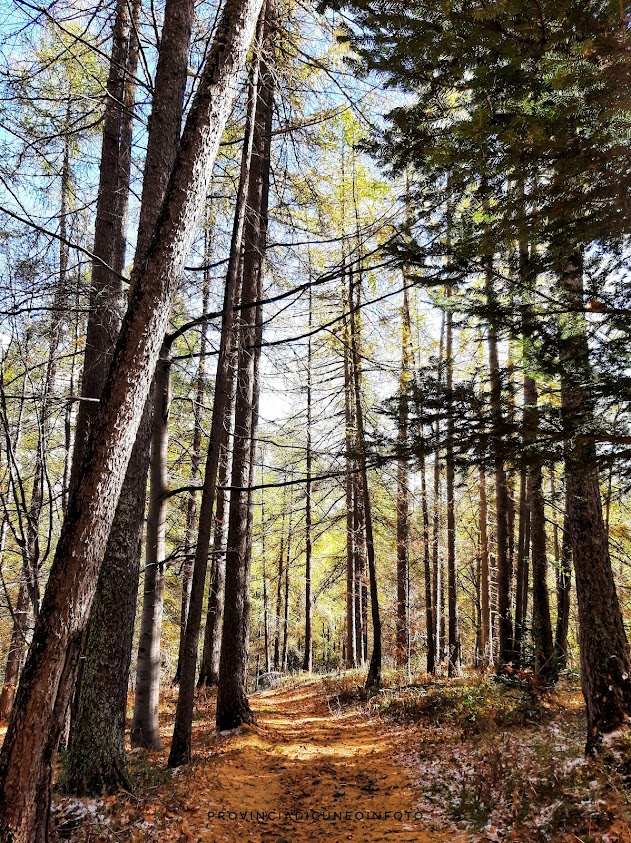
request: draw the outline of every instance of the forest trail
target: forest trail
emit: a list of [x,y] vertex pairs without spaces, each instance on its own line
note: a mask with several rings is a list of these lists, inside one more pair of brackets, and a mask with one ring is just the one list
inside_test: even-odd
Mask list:
[[[395,840],[404,843],[438,843],[446,838],[425,831],[422,814],[415,807],[415,795],[405,769],[393,761],[397,731],[354,710],[330,710],[320,681],[291,688],[283,687],[255,694],[250,701],[256,716],[256,725],[220,735],[198,724],[194,764],[176,773],[172,804],[166,806],[166,816],[185,816],[178,829],[183,839],[234,843],[300,843],[310,841],[369,843]],[[158,836],[139,839],[167,839],[162,831]]]

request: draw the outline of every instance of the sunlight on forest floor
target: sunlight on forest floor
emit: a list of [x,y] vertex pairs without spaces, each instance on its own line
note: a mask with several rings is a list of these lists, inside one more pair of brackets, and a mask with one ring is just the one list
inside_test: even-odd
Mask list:
[[[135,791],[94,801],[62,799],[56,801],[56,821],[73,815],[82,819],[75,829],[52,837],[80,843],[162,841],[280,843],[315,841],[370,843],[393,840],[420,843],[513,840],[521,843],[595,841],[610,843],[631,841],[631,816],[628,765],[618,758],[587,762],[581,757],[584,725],[580,695],[572,689],[541,696],[488,682],[441,682],[389,688],[367,700],[353,673],[337,679],[300,678],[251,697],[257,725],[218,735],[214,728],[214,693],[197,700],[193,764],[172,772],[166,769],[167,749],[160,753],[131,753]],[[176,692],[169,690],[164,697],[163,722],[171,724]],[[169,729],[162,734],[168,748]]]

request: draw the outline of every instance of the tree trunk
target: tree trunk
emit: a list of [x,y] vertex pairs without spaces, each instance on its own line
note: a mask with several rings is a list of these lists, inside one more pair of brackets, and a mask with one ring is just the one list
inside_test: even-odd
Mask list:
[[[435,645],[436,649],[435,666],[435,671],[442,662],[444,654],[443,612],[444,602],[444,580],[439,546],[440,542],[441,513],[440,502],[440,454],[441,428],[440,407],[436,412],[435,432],[435,447],[433,471],[433,525],[432,548],[433,584],[433,598],[435,629]],[[437,370],[438,392],[440,395],[442,380],[443,351],[445,320],[445,314],[443,310],[441,322],[438,363]]]
[[[310,337],[308,341],[307,364],[307,432],[306,455],[306,491],[305,514],[305,634],[303,670],[309,673],[313,670],[312,613],[313,609],[312,604],[312,483],[311,479],[312,471],[312,433],[311,429],[312,421],[312,342]],[[309,287],[309,311],[308,328],[311,333],[313,318],[312,288]]]
[[161,673],[161,636],[165,580],[165,533],[168,483],[167,464],[168,442],[168,421],[170,406],[170,365],[168,344],[163,343],[155,375],[155,398],[151,437],[150,498],[147,522],[146,555],[142,612],[138,651],[134,712],[131,728],[131,746],[157,750],[163,748],[160,737],[158,709]]
[[508,486],[502,450],[502,438],[504,431],[504,422],[502,408],[502,397],[501,374],[498,355],[497,318],[497,305],[493,282],[493,269],[490,257],[486,263],[485,277],[487,301],[489,311],[488,336],[490,391],[490,403],[492,422],[492,443],[495,473],[496,515],[497,573],[499,638],[498,667],[511,662],[513,657],[513,630],[510,610],[511,606],[511,595],[512,573],[508,548],[508,524],[509,505]]
[[[448,308],[446,316],[446,398],[447,420],[446,453],[447,524],[447,558],[448,580],[448,676],[459,676],[461,668],[461,649],[458,618],[457,590],[456,543],[455,508],[455,487],[454,440],[455,424],[453,402],[453,346],[452,311]],[[450,297],[450,290],[446,294]]]
[[[557,565],[556,592],[557,621],[555,632],[555,649],[557,668],[562,671],[567,665],[571,582],[571,541],[569,533],[567,498],[565,499],[561,545],[559,549],[558,536],[555,542],[555,560]],[[554,474],[551,472],[551,484],[553,501],[555,499]]]
[[432,593],[432,575],[430,541],[430,524],[427,491],[425,455],[422,454],[420,467],[423,528],[423,549],[425,592],[426,614],[427,654],[427,672],[431,674],[435,673],[436,665],[435,622],[434,617],[435,610]]
[[349,329],[347,313],[349,309],[347,289],[344,282],[345,264],[343,263],[342,307],[344,312],[344,344],[343,353],[344,375],[345,458],[346,526],[346,665],[350,668],[357,668],[360,657],[358,646],[356,609],[357,611],[357,580],[355,568],[356,546],[354,524],[355,502],[354,498],[355,486],[353,472],[355,465],[353,457],[354,441],[354,414],[353,409]]
[[[155,386],[145,404],[109,536],[94,600],[78,692],[67,770],[69,787],[77,791],[85,790],[94,794],[121,783],[121,771],[125,772],[124,734],[131,655],[139,580]],[[156,222],[176,155],[181,129],[183,101],[193,14],[193,1],[166,0],[162,40],[170,47],[159,51],[148,139],[135,261],[140,266],[147,256],[151,233]],[[126,150],[131,140],[131,123],[122,134]],[[128,83],[126,114],[131,115],[132,91]],[[104,343],[113,341],[108,331],[100,331],[99,336]],[[113,352],[104,345],[101,359],[104,364]],[[112,279],[114,293],[119,279]],[[94,386],[100,390],[95,376]],[[118,612],[110,611],[113,604]],[[103,369],[103,383],[107,372]]]
[[168,322],[173,286],[183,269],[207,193],[210,175],[222,132],[236,96],[236,82],[243,67],[262,0],[228,0],[218,22],[216,38],[203,68],[198,91],[191,107],[167,193],[146,260],[134,268],[128,309],[103,394],[101,409],[87,443],[84,459],[70,496],[45,595],[0,755],[0,837],[15,843],[42,843],[46,836],[53,759],[76,674],[81,645],[118,499]]
[[407,287],[404,291],[404,298],[402,311],[401,346],[401,368],[399,381],[398,434],[399,457],[397,463],[397,601],[396,624],[396,660],[398,665],[407,665],[409,670],[410,648],[409,602],[410,514],[408,464],[407,450],[408,446],[409,386],[413,361],[411,342],[410,317]]
[[[368,482],[366,444],[362,399],[362,376],[359,349],[360,339],[356,313],[359,309],[361,293],[361,274],[355,286],[352,274],[349,274],[349,300],[351,304],[350,324],[351,356],[355,402],[355,416],[357,433],[358,459],[360,471],[357,476],[360,480],[361,508],[366,541],[366,552],[370,590],[371,615],[373,634],[373,647],[365,687],[369,689],[378,689],[381,684],[382,654],[382,635],[380,613],[377,589],[377,582],[371,499]],[[356,285],[357,301],[354,300],[353,290]]]
[[560,274],[560,286],[567,313],[560,321],[561,399],[565,441],[565,470],[569,533],[575,572],[579,622],[579,635],[582,687],[587,709],[587,732],[586,749],[587,753],[596,751],[604,734],[616,730],[625,720],[631,709],[631,668],[628,643],[614,581],[602,511],[595,444],[592,439],[581,434],[593,426],[594,409],[590,386],[592,379],[587,335],[584,317],[582,255],[576,254],[568,259]]
[[[191,597],[182,664],[182,670],[173,737],[168,763],[172,768],[190,762],[193,708],[198,646],[219,459],[227,438],[223,423],[228,399],[228,371],[232,357],[232,323],[238,267],[229,267],[224,302],[224,310],[209,445],[200,510],[200,524],[191,592]],[[260,81],[266,69],[264,62],[260,61],[249,178],[243,181],[248,185],[248,198],[242,227],[244,248],[241,305],[256,301],[258,279],[253,265],[260,267],[261,256],[259,251],[265,239],[251,240],[252,214],[263,208],[260,202],[256,205],[253,187],[262,181],[260,169],[265,166],[260,159],[263,153],[259,144],[269,142],[270,129],[265,137],[261,137],[262,126],[259,115],[266,93]],[[247,488],[249,479],[249,463],[242,466],[244,470],[239,476],[239,482],[235,483],[235,463],[243,453],[243,437],[251,438],[255,354],[252,348],[256,339],[255,308],[249,307],[242,318],[251,330],[244,329],[240,338],[248,348],[239,350],[237,368],[237,390],[235,408],[232,484]],[[229,630],[228,636],[222,635],[220,666],[220,683],[217,705],[218,717],[222,698],[221,671],[226,638],[231,642],[242,640],[242,626],[238,621],[231,625],[232,617],[226,615],[229,584],[233,585],[233,566],[246,567],[249,494],[231,492],[228,541],[226,556],[226,586],[223,628]],[[243,541],[231,557],[230,535],[235,499],[241,522]],[[230,675],[231,680],[244,679],[245,664],[233,664],[229,670],[240,670],[239,677]],[[258,214],[255,225],[264,227]],[[271,118],[271,95],[269,103],[265,102]],[[246,504],[239,509],[239,502],[244,499]],[[260,19],[266,18],[265,12],[260,12]],[[258,50],[263,41],[258,37]]]
[[493,652],[490,595],[490,576],[488,530],[488,511],[486,485],[486,473],[484,468],[479,468],[479,514],[480,536],[480,635],[481,667],[486,670],[491,662]]
[[[185,555],[182,570],[182,593],[180,617],[180,633],[177,665],[173,685],[179,683],[190,597],[194,559],[194,541],[197,519],[196,491],[192,489],[187,500],[185,543]],[[191,467],[190,480],[192,485],[198,483],[201,478],[202,415],[206,389],[206,359],[208,320],[204,320],[201,327],[200,348],[195,390],[194,421],[193,439],[191,453]],[[210,286],[210,271],[209,266],[211,259],[209,220],[207,220],[204,233],[205,239],[204,260],[205,266],[202,296],[202,313],[208,313]]]
[[547,562],[545,516],[545,503],[543,491],[543,475],[541,455],[537,452],[538,409],[537,405],[538,397],[536,384],[533,378],[527,376],[524,381],[524,426],[526,433],[525,441],[526,447],[530,446],[528,480],[528,487],[530,503],[530,523],[533,593],[533,639],[535,666],[535,671],[547,678],[553,678],[555,672],[553,640],[550,612],[547,579]]
[[[197,687],[211,687],[217,685],[219,674],[219,665],[223,611],[226,559],[226,546],[227,530],[226,517],[228,501],[228,494],[224,487],[229,484],[230,452],[227,445],[221,453],[218,474],[218,485],[213,544],[213,552],[202,657]],[[232,427],[233,403],[231,396],[228,402],[224,424],[227,439],[229,439]],[[228,390],[232,397],[232,384],[228,384]],[[232,381],[232,373],[228,378]]]

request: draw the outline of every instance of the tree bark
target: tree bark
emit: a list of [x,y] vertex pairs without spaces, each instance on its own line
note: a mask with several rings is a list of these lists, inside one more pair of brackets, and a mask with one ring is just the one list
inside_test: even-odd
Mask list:
[[581,680],[587,711],[586,752],[596,752],[604,734],[616,730],[625,720],[631,709],[631,666],[628,643],[612,571],[606,532],[603,519],[595,444],[592,439],[581,435],[593,426],[594,408],[590,387],[592,379],[585,319],[583,315],[583,263],[581,253],[568,257],[560,273],[560,289],[567,313],[560,321],[561,397],[565,444],[565,470],[569,533],[575,572],[578,608]]
[[118,499],[168,321],[173,286],[183,269],[207,193],[210,175],[222,132],[236,95],[236,81],[243,68],[262,0],[228,0],[218,22],[215,40],[204,66],[164,202],[146,259],[133,270],[130,300],[102,398],[101,410],[90,434],[81,468],[70,496],[47,587],[0,756],[0,837],[15,843],[41,843],[45,840],[50,798],[52,762],[75,677],[81,645]]
[[490,593],[490,576],[488,530],[488,512],[485,469],[481,467],[479,471],[479,481],[478,485],[479,495],[480,563],[480,610],[481,614],[480,633],[481,667],[486,670],[491,662],[493,653]]
[[149,510],[147,520],[146,551],[142,612],[138,650],[134,711],[131,729],[131,746],[158,750],[162,748],[159,727],[159,697],[161,673],[161,633],[166,572],[165,567],[165,533],[168,483],[167,464],[168,440],[168,421],[170,406],[170,364],[168,343],[163,343],[155,375],[155,400],[152,420]]
[[[453,401],[453,340],[452,313],[449,307],[446,316],[446,347],[445,351],[446,373],[446,403],[447,415],[446,460],[447,518],[447,559],[448,581],[448,675],[452,677],[460,675],[461,666],[461,649],[458,618],[456,550],[454,438],[455,423]],[[450,297],[450,290],[446,294]]]
[[[121,771],[125,771],[124,734],[132,644],[137,603],[155,386],[145,404],[112,525],[94,599],[79,685],[67,766],[68,785],[71,789],[95,794],[122,783]],[[159,51],[148,139],[135,261],[139,266],[146,258],[151,232],[156,222],[176,155],[181,130],[183,102],[193,15],[193,1],[166,0],[162,40],[170,47]],[[131,123],[123,133],[125,149],[131,140]],[[100,338],[105,344],[112,339],[108,332],[100,332]],[[104,346],[102,361],[109,359],[113,351]],[[127,113],[131,114],[131,92],[128,85]],[[117,606],[117,612],[111,612],[112,605]]]
[[493,282],[493,273],[492,262],[489,257],[486,262],[485,276],[487,304],[489,310],[488,337],[490,387],[490,403],[492,423],[492,445],[494,457],[496,508],[496,526],[499,641],[498,664],[499,668],[513,660],[513,629],[511,615],[511,593],[512,575],[508,545],[508,521],[509,505],[508,486],[502,450],[502,438],[504,430],[504,422],[502,408],[502,390],[498,351],[496,300]]
[[[185,555],[182,571],[182,592],[180,616],[180,632],[177,668],[172,684],[179,683],[190,597],[194,559],[194,542],[197,520],[196,490],[191,490],[187,501],[185,543]],[[200,349],[195,389],[194,422],[193,439],[191,453],[191,465],[190,480],[192,485],[198,483],[201,478],[202,415],[206,388],[206,361],[208,320],[204,320],[201,327]],[[210,289],[210,271],[209,266],[211,259],[209,220],[205,227],[205,241],[204,258],[205,266],[202,296],[202,313],[207,313]]]
[[[309,336],[307,356],[307,432],[306,455],[306,490],[305,513],[305,636],[303,666],[304,671],[310,673],[313,667],[312,612],[312,517],[312,417],[312,342]],[[309,308],[308,329],[311,333],[313,319],[312,288],[309,287]]]
[[409,304],[406,287],[404,294],[402,313],[401,342],[401,366],[399,383],[398,432],[397,442],[399,450],[397,465],[397,596],[396,629],[396,660],[398,665],[409,665],[410,655],[409,601],[410,515],[408,464],[407,452],[408,444],[409,396],[409,385],[413,360],[411,337]]
[[[209,445],[200,510],[200,524],[191,592],[191,597],[182,663],[182,671],[173,738],[168,763],[172,768],[190,762],[193,708],[198,645],[217,477],[220,454],[226,442],[226,432],[223,425],[228,395],[228,372],[232,357],[232,323],[238,268],[234,265],[229,267],[224,300],[224,310]],[[253,204],[252,185],[257,182],[257,167],[261,167],[260,150],[256,143],[266,142],[256,131],[262,128],[258,119],[261,101],[264,97],[260,81],[264,68],[261,60],[257,89],[256,106],[252,136],[252,154],[244,156],[244,161],[251,162],[249,177],[243,180],[248,186],[248,198],[244,219],[235,223],[242,226],[244,248],[241,305],[256,301],[257,283],[256,273],[252,271],[252,252],[255,251],[254,263],[260,256],[257,251],[265,240],[258,240],[254,248],[250,239],[251,214],[249,209],[262,207]],[[256,341],[255,307],[245,308],[245,319],[253,328],[247,335],[247,364],[243,362],[240,348],[237,367],[237,392],[235,408],[235,427],[233,451],[233,485],[248,486],[250,469],[239,477],[240,482],[235,484],[234,461],[242,443],[240,425],[244,425],[249,433],[252,422],[252,392],[254,368],[254,354],[251,347]],[[245,494],[246,505],[240,511],[245,534],[244,540],[239,549],[241,561],[245,561],[247,554],[248,495]],[[249,365],[249,407],[244,405],[245,396],[240,393],[239,378],[244,365]],[[231,565],[238,564],[230,555],[230,535],[229,531],[226,558],[226,590],[230,581]],[[225,602],[224,607],[224,629],[229,629],[228,638],[240,639],[241,625],[226,625]],[[243,498],[244,494],[230,493],[230,518],[232,519],[234,498]],[[223,657],[225,635],[222,634],[221,652]],[[262,49],[260,34],[257,38],[257,49]],[[266,19],[265,12],[260,12],[260,20]],[[220,681],[217,709],[222,690]],[[255,58],[254,67],[258,67],[260,61]],[[236,243],[242,238],[235,236]]]
[[254,442],[258,412],[258,379],[257,375],[262,315],[260,308],[252,305],[257,299],[261,286],[267,234],[271,143],[274,89],[273,57],[276,35],[276,10],[272,0],[268,0],[263,15],[263,33],[260,41],[261,61],[255,119],[254,142],[244,234],[242,305],[250,304],[240,314],[234,437],[226,565],[225,599],[216,720],[218,730],[230,729],[252,720],[246,690],[250,601],[249,596],[251,529],[250,517],[252,497],[248,489],[253,466]]
[[372,509],[368,479],[366,444],[362,398],[362,376],[359,349],[359,332],[356,315],[360,305],[361,289],[361,273],[356,284],[357,302],[353,294],[354,287],[353,276],[349,273],[349,299],[351,303],[350,322],[351,357],[355,403],[355,415],[357,434],[358,460],[360,471],[357,475],[360,481],[361,507],[365,532],[367,561],[370,590],[370,599],[373,636],[373,647],[365,687],[369,689],[378,689],[381,684],[382,656],[382,631],[378,596],[375,552],[373,530]]

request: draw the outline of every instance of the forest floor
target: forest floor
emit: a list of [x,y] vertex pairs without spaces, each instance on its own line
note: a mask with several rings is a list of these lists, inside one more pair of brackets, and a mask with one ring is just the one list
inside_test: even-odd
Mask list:
[[[367,697],[360,685],[361,675],[351,673],[338,677],[289,679],[277,688],[250,697],[257,724],[219,735],[214,728],[214,693],[197,699],[193,763],[173,771],[166,769],[167,749],[157,753],[133,752],[130,757],[133,792],[79,801],[57,793],[53,807],[53,841],[68,840],[78,843],[167,843],[174,840],[189,843],[304,843],[308,841],[434,843],[507,840],[522,843],[631,843],[631,743],[621,740],[595,761],[582,758],[584,720],[580,695],[573,687],[545,693],[528,682],[460,681],[410,684],[393,681],[378,695]],[[176,697],[169,689],[163,701],[164,742],[168,747]]]

